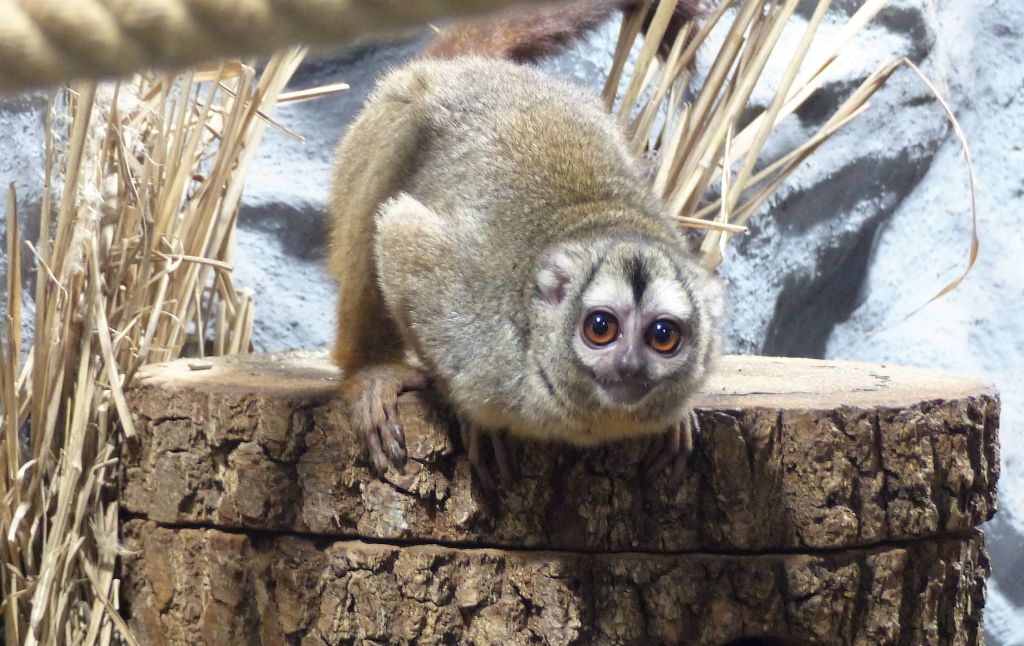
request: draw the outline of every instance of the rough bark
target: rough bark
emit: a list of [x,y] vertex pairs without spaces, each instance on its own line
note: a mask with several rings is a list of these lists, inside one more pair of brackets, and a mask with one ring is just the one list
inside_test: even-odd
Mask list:
[[411,459],[405,474],[390,473],[384,482],[371,475],[358,438],[348,429],[341,406],[334,398],[338,376],[323,355],[293,354],[201,362],[185,360],[144,370],[129,394],[141,440],[125,458],[124,510],[163,523],[269,530],[388,540],[592,551],[646,551],[828,549],[936,536],[970,529],[993,516],[998,469],[998,398],[985,382],[921,370],[875,365],[751,357],[725,357],[716,376],[696,403],[702,428],[682,487],[670,492],[664,479],[645,489],[636,475],[645,442],[626,442],[588,451],[543,444],[513,444],[520,477],[491,502],[473,486],[464,452],[454,444],[447,422],[426,396],[406,395],[400,407]]
[[982,640],[981,617],[989,568],[979,533],[885,546],[809,554],[713,555],[590,554],[575,552],[448,548],[436,545],[405,546],[203,529],[169,529],[148,521],[132,521],[125,526],[125,544],[139,555],[126,560],[124,594],[130,601],[130,622],[144,644],[509,644],[725,644],[744,637],[775,638],[783,643],[862,644],[977,644]]

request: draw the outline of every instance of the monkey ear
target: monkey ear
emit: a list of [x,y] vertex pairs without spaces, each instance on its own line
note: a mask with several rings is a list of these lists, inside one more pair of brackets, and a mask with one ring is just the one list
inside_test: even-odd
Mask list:
[[710,270],[697,261],[692,265],[696,274],[697,285],[698,289],[696,293],[700,295],[704,307],[714,322],[721,322],[725,315],[726,301],[726,288],[725,279],[718,275],[714,270]]
[[712,317],[716,322],[721,320],[725,317],[726,301],[726,292],[724,279],[712,273],[708,278],[705,290],[707,305]]
[[549,252],[545,255],[538,272],[536,282],[538,291],[542,299],[548,304],[557,305],[564,300],[572,277],[579,274],[579,260],[569,249],[559,248]]

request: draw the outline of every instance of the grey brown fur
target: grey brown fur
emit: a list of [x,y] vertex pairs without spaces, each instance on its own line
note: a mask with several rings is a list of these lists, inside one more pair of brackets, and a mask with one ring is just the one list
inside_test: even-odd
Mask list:
[[[342,387],[350,406],[353,425],[365,432],[378,467],[405,461],[404,440],[393,411],[398,394],[431,379],[445,399],[474,432],[508,430],[511,434],[587,445],[629,437],[666,433],[665,453],[676,455],[689,427],[689,400],[706,376],[716,348],[714,288],[648,185],[638,160],[631,155],[616,124],[592,94],[527,67],[503,61],[464,56],[450,61],[420,60],[389,74],[381,83],[340,145],[330,207],[332,233],[330,267],[340,284],[338,335],[333,355],[347,377]],[[600,391],[606,383],[573,351],[583,292],[588,284],[630,275],[635,292],[637,265],[642,268],[644,288],[670,280],[685,323],[684,345],[675,359],[660,361],[644,377],[645,398],[633,406],[610,405]]]

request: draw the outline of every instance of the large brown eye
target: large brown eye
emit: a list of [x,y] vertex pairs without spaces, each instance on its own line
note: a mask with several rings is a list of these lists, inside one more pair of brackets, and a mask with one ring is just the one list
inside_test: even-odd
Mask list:
[[589,314],[583,324],[583,333],[587,341],[595,345],[600,346],[608,345],[619,337],[619,327],[617,319],[610,313],[602,311],[596,311]]
[[653,323],[648,330],[647,337],[647,342],[650,347],[661,354],[670,354],[676,351],[680,345],[681,337],[681,333],[677,324],[668,320],[658,320]]

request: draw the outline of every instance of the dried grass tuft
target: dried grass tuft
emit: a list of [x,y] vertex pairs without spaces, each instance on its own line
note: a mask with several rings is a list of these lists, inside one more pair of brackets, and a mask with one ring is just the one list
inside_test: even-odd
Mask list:
[[[235,288],[232,279],[232,242],[246,170],[267,127],[274,124],[268,116],[305,52],[299,48],[274,56],[259,75],[252,67],[234,60],[176,76],[144,74],[114,85],[79,85],[59,94],[48,115],[45,188],[39,239],[34,244],[20,240],[16,197],[10,189],[7,208],[8,308],[0,351],[0,397],[3,462],[0,555],[4,562],[4,644],[135,642],[118,613],[120,593],[114,567],[118,558],[118,508],[113,489],[119,446],[135,434],[122,389],[142,365],[206,351],[207,340],[218,355],[249,351],[254,309],[252,292]],[[18,256],[24,247],[36,262],[34,336],[27,348],[21,347],[22,287]],[[314,92],[291,97],[298,100],[321,94]]]
[[[774,160],[762,161],[763,148],[773,130],[818,91],[848,49],[849,42],[886,6],[886,0],[867,0],[828,43],[811,54],[811,47],[832,0],[819,0],[789,61],[771,102],[750,118],[751,98],[768,61],[775,53],[782,33],[801,0],[722,0],[695,25],[678,36],[665,62],[657,59],[657,44],[664,34],[675,0],[649,2],[624,17],[614,61],[602,96],[611,110],[618,99],[617,117],[627,126],[635,150],[654,158],[654,187],[680,225],[705,230],[700,249],[708,266],[720,265],[727,240],[744,231],[746,224],[802,162],[834,134],[868,108],[870,99],[900,67],[908,66],[918,73],[944,108],[964,149],[972,197],[975,191],[975,180],[967,145],[953,113],[920,71],[907,59],[889,61],[870,74],[811,138]],[[692,75],[698,50],[706,49],[710,34],[730,20],[722,44],[715,53],[706,78],[691,98]],[[647,39],[638,56],[632,75],[624,81],[622,73],[649,11],[653,16]],[[976,212],[975,228],[965,277],[977,255]],[[957,286],[963,275],[936,295],[936,299]]]

